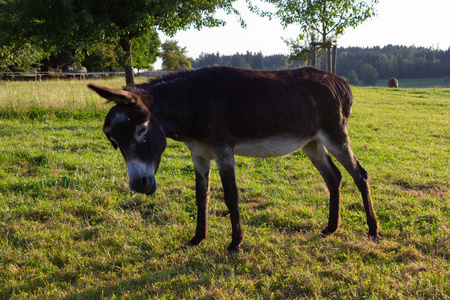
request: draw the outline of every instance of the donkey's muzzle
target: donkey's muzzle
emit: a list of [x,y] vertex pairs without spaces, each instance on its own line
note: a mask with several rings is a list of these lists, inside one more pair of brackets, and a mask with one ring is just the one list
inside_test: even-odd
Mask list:
[[130,179],[129,184],[131,190],[136,192],[145,194],[149,195],[153,194],[156,190],[157,188],[157,184],[155,179],[154,176],[140,176],[142,177]]
[[147,164],[140,161],[132,161],[127,163],[128,172],[129,178],[129,185],[131,190],[136,192],[150,195],[154,193],[157,189],[157,185],[154,174],[154,169],[152,165]]

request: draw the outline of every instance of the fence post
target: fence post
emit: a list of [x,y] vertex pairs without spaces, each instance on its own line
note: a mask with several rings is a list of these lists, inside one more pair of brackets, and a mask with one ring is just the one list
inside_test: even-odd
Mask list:
[[337,58],[337,44],[334,44],[333,47],[333,56],[332,73],[335,74],[336,74],[336,70]]
[[312,52],[312,66],[316,67],[316,46],[313,44],[311,44]]
[[326,71],[331,72],[332,72],[332,68],[331,67],[332,63],[331,56],[331,42],[328,42],[326,47],[327,63],[327,67]]

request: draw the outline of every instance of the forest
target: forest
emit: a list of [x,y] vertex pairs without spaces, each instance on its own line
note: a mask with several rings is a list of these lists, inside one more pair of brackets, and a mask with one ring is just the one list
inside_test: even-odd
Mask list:
[[[383,79],[392,77],[405,78],[421,78],[444,77],[450,76],[450,49],[444,50],[439,49],[410,46],[402,46],[388,45],[383,47],[370,47],[365,48],[357,47],[338,48],[337,61],[337,75],[346,77],[350,79],[356,75],[361,79],[365,77],[367,72],[373,72],[372,76],[378,78]],[[207,66],[222,65],[244,68],[267,70],[278,69],[293,68],[305,65],[305,62],[294,61],[293,63],[289,63],[289,55],[285,54],[263,56],[262,52],[256,53],[247,52],[242,54],[226,55],[202,53],[199,57],[192,62],[192,68],[198,68]]]

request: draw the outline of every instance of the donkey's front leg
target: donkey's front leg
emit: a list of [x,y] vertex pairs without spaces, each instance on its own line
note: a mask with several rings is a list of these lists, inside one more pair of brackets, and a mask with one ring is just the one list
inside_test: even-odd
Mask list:
[[224,191],[224,200],[229,210],[232,227],[232,240],[228,248],[229,255],[237,254],[243,252],[239,246],[243,239],[243,234],[238,205],[238,191],[235,178],[235,167],[234,154],[232,148],[228,146],[224,147],[216,148],[214,152],[215,159],[219,172],[221,178]]
[[197,225],[195,235],[184,247],[189,247],[197,245],[207,236],[208,209],[208,205],[210,194],[210,161],[196,155],[192,153],[192,157],[194,164],[195,175],[196,181],[196,202],[198,210],[197,213]]

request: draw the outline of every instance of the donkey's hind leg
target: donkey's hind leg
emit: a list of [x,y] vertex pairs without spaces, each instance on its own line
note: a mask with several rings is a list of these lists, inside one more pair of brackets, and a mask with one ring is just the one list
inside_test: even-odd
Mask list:
[[346,132],[341,132],[341,133],[329,135],[323,134],[320,138],[330,152],[344,167],[352,177],[362,196],[363,201],[366,214],[367,223],[369,228],[369,235],[372,240],[378,241],[380,238],[378,234],[379,224],[374,210],[372,198],[371,197],[368,179],[368,173],[361,165],[354,154],[350,146],[349,138]]
[[313,164],[318,170],[325,181],[326,184],[329,191],[330,197],[329,218],[327,227],[322,232],[325,236],[333,233],[338,229],[340,222],[340,187],[342,176],[342,174],[333,162],[324,145],[318,140],[313,140],[302,148],[305,154],[309,157]]

